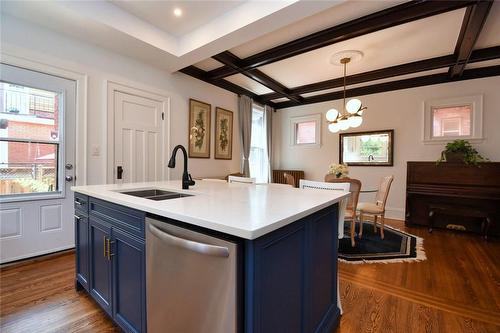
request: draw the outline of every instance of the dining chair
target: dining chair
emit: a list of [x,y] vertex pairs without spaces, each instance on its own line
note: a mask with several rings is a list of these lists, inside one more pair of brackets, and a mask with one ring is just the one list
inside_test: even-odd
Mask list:
[[375,199],[375,203],[369,202],[363,202],[358,204],[357,209],[359,213],[360,227],[359,237],[362,236],[364,216],[368,215],[373,217],[373,222],[374,232],[377,233],[377,219],[380,218],[381,227],[380,231],[381,239],[384,239],[385,211],[386,203],[392,182],[394,178],[392,175],[381,178],[378,189]]
[[335,175],[327,174],[325,177],[325,182],[331,183],[344,184],[349,183],[349,190],[351,194],[348,200],[344,220],[351,222],[350,239],[351,237],[351,246],[354,247],[355,245],[355,233],[357,212],[357,208],[359,196],[362,184],[360,180],[349,178],[336,178]]
[[241,183],[250,184],[254,184],[256,183],[256,179],[254,178],[243,177],[235,176],[230,175],[228,178],[228,182],[231,183]]
[[284,173],[284,176],[286,183],[287,184],[292,186],[295,187],[295,179],[293,175],[286,173]]
[[227,175],[224,179],[227,181],[229,181],[229,176],[233,176],[242,177],[246,176],[244,174],[240,172],[235,172],[237,173],[232,173]]
[[[336,191],[349,192],[350,184],[348,183],[332,183],[312,181],[301,179],[299,181],[299,189],[311,189],[332,190]],[[344,222],[344,217],[347,205],[347,199],[343,199],[339,204],[338,225],[338,237],[339,239],[343,238]],[[340,297],[337,297],[337,305],[341,312],[343,312]],[[339,296],[340,292],[339,282],[340,280],[337,276],[337,293]],[[338,246],[341,243],[337,243]]]

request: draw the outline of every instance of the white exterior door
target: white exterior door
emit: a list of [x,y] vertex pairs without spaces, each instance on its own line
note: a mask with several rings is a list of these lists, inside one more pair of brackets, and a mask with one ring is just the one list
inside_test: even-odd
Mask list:
[[70,80],[17,67],[1,64],[0,70],[0,263],[4,263],[74,247],[73,200],[73,194],[70,188],[74,181],[76,90],[76,82]]
[[165,179],[166,170],[165,153],[166,124],[165,103],[156,99],[120,91],[113,91],[114,107],[114,182],[119,183],[157,181]]

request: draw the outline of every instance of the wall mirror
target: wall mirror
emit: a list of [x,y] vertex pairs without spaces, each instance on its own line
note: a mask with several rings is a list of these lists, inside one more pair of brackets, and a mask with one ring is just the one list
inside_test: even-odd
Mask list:
[[350,166],[393,166],[393,151],[394,143],[393,138],[394,130],[382,130],[378,131],[371,131],[351,133],[340,133],[339,162],[344,163]]

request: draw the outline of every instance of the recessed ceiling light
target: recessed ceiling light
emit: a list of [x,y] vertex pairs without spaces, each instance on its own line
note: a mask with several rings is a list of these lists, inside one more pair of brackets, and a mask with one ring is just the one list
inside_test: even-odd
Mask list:
[[176,8],[173,10],[173,14],[177,17],[183,16],[182,15],[182,10],[180,8]]

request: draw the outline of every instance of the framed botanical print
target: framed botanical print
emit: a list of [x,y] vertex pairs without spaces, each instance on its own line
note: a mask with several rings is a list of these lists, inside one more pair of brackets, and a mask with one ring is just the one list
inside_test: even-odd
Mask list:
[[233,112],[218,107],[216,108],[215,127],[215,159],[232,159],[232,151],[233,129]]
[[192,99],[190,99],[189,104],[190,108],[189,113],[189,143],[188,152],[190,158],[210,158],[210,141],[211,119],[211,105],[203,102]]

